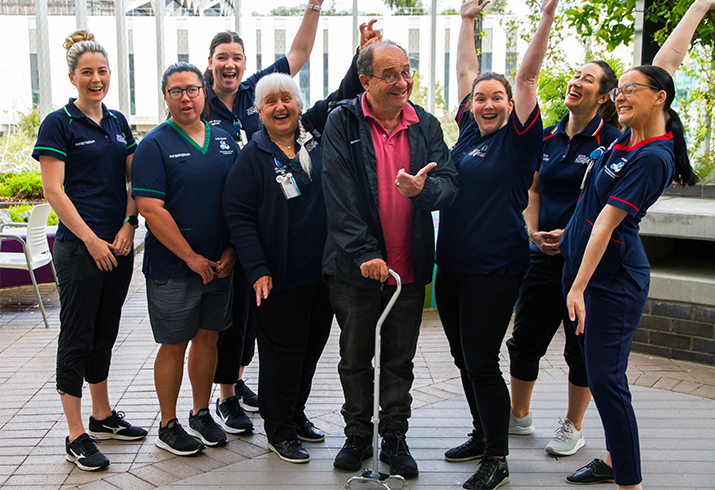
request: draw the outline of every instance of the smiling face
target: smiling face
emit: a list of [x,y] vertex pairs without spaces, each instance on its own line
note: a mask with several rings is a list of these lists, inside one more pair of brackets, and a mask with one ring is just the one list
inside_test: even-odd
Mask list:
[[287,138],[293,138],[297,128],[300,115],[300,104],[294,93],[290,91],[282,91],[269,94],[263,97],[258,106],[258,113],[269,134],[274,141]]
[[173,99],[169,96],[168,91],[174,89],[185,89],[192,86],[201,87],[201,82],[196,73],[189,71],[184,71],[171,74],[167,77],[164,95],[172,120],[181,127],[189,126],[199,120],[204,107],[204,96],[203,89],[200,89],[198,97],[192,98],[184,91],[179,99]]
[[75,72],[69,74],[69,78],[72,84],[77,88],[78,94],[78,98],[81,103],[92,104],[101,102],[106,95],[109,88],[110,74],[107,61],[102,53],[89,52],[84,54],[79,58]]
[[619,87],[623,87],[627,84],[632,83],[638,83],[633,93],[628,98],[622,93],[619,94],[615,101],[619,122],[624,125],[632,128],[645,125],[663,111],[662,106],[666,98],[665,91],[652,89],[648,87],[654,83],[644,74],[636,70],[630,70],[620,77],[619,83]]
[[228,94],[236,92],[238,89],[245,71],[246,65],[245,55],[242,45],[238,43],[233,42],[218,45],[211,56],[209,56],[208,67],[212,72],[214,79],[212,87],[217,94]]
[[599,106],[608,100],[608,93],[600,94],[600,87],[601,79],[604,75],[603,69],[599,66],[593,63],[587,63],[577,71],[567,85],[567,90],[564,104],[572,114],[595,114],[598,110]]
[[[412,92],[414,79],[407,81],[399,74],[410,69],[409,58],[398,46],[385,45],[374,50],[372,64],[373,78],[365,75],[360,75],[360,79],[365,89],[368,103],[373,115],[384,115],[390,117],[399,114],[407,103]],[[394,74],[399,77],[396,83],[389,85],[378,76],[383,78],[390,74]]]
[[506,89],[500,81],[492,79],[479,81],[474,88],[471,101],[472,108],[472,112],[478,125],[479,129],[482,134],[490,134],[498,130],[505,125],[513,108],[513,100],[509,100]]

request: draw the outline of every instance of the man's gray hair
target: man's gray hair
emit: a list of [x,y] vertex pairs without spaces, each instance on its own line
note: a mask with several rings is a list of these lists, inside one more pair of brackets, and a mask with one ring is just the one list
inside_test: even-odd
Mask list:
[[369,77],[373,77],[373,54],[376,49],[383,47],[396,47],[403,51],[407,56],[407,53],[404,48],[392,41],[388,40],[381,40],[373,43],[361,50],[358,57],[357,63],[358,75],[365,75]]

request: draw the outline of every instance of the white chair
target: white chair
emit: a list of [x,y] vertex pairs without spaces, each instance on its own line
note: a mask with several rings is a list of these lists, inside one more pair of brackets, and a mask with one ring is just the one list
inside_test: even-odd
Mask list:
[[[0,268],[25,270],[29,272],[46,328],[48,328],[48,323],[43,303],[34,273],[34,269],[50,264],[55,282],[57,287],[57,278],[46,234],[47,220],[51,210],[51,206],[47,202],[33,207],[28,223],[8,223],[0,224],[0,239],[7,238],[21,243],[23,252],[0,252]],[[18,235],[3,232],[6,227],[27,227],[25,241]]]

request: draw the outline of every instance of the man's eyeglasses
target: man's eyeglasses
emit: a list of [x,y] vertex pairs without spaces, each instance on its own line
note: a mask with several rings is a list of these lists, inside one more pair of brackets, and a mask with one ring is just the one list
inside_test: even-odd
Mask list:
[[660,88],[640,83],[633,82],[624,85],[623,87],[617,87],[610,90],[609,93],[610,98],[615,104],[618,95],[622,93],[626,98],[630,97],[635,91],[637,86],[641,86],[649,88],[658,91],[662,90]]
[[190,86],[183,89],[177,88],[173,88],[166,91],[172,99],[176,100],[181,98],[184,92],[191,98],[196,98],[200,92],[201,86]]
[[384,77],[372,75],[371,78],[377,78],[382,80],[388,85],[393,85],[397,83],[400,79],[400,77],[407,82],[411,81],[415,72],[414,69],[406,69],[399,73],[391,73]]

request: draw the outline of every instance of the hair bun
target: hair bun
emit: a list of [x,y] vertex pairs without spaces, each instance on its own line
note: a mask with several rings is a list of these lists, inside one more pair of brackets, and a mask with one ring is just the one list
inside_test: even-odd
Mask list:
[[73,33],[66,38],[62,46],[68,51],[74,44],[84,41],[95,41],[95,36],[87,30],[78,30]]

